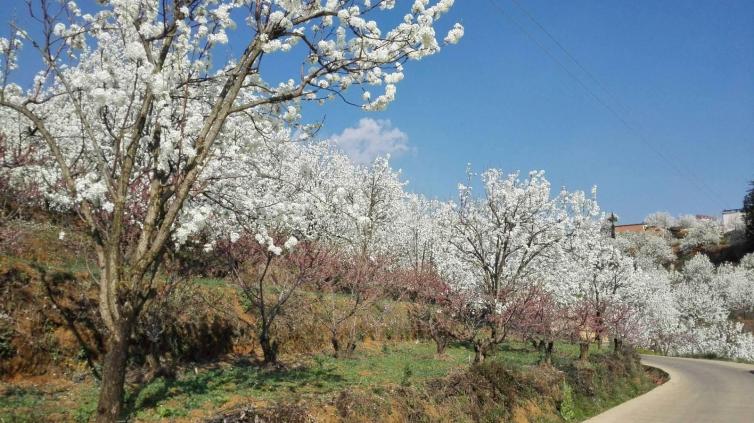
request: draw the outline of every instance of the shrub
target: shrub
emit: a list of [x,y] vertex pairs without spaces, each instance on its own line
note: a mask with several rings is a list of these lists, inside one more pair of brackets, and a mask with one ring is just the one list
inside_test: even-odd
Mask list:
[[562,399],[560,403],[559,411],[564,420],[569,421],[575,420],[576,416],[575,403],[573,397],[573,392],[571,386],[564,380],[561,385],[562,395]]
[[136,410],[154,405],[167,395],[169,386],[167,382],[164,378],[160,377],[154,380],[142,388],[138,393],[134,401],[134,407]]

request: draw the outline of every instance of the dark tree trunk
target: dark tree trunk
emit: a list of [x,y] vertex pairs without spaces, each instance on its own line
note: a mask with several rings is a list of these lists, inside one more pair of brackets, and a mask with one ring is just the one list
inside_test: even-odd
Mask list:
[[616,337],[613,340],[613,353],[617,355],[622,353],[622,348],[623,344],[622,340]]
[[449,342],[449,338],[444,332],[436,327],[432,326],[430,328],[430,333],[432,338],[436,344],[436,354],[441,356],[444,352]]
[[334,352],[334,356],[337,358],[339,356],[340,350],[340,344],[338,339],[334,336],[332,336],[331,338],[331,342]]
[[345,340],[345,345],[341,344],[338,338],[335,334],[332,334],[331,339],[331,344],[333,348],[334,352],[334,357],[337,358],[350,357],[354,352],[356,348],[356,342],[353,338]]
[[540,364],[551,364],[552,360],[551,359],[554,348],[554,342],[550,341],[540,340],[536,345],[538,351],[540,355]]
[[448,339],[444,337],[440,336],[434,338],[434,340],[436,344],[436,355],[440,355],[444,354],[444,352],[448,344]]
[[129,324],[124,324],[118,334],[111,334],[107,340],[107,351],[104,357],[102,372],[102,379],[97,408],[97,415],[96,419],[97,423],[113,423],[117,421],[122,411],[124,395],[124,386],[128,354],[129,339],[131,334],[131,328]]
[[271,341],[269,334],[269,328],[264,327],[260,336],[260,345],[263,351],[263,355],[264,363],[269,364],[273,364],[277,362],[277,342]]
[[549,341],[545,343],[545,341],[541,341],[541,352],[542,356],[541,360],[542,364],[546,364],[548,365],[552,364],[552,355],[554,348],[554,341]]
[[481,344],[475,343],[474,346],[475,355],[474,359],[474,363],[478,364],[483,362],[484,361],[487,349],[485,346]]
[[160,362],[160,357],[155,343],[153,343],[148,354],[146,356],[146,361],[149,369],[145,379],[146,383],[152,381],[162,373],[162,368]]
[[590,343],[580,343],[580,347],[579,360],[583,361],[587,361],[588,360]]

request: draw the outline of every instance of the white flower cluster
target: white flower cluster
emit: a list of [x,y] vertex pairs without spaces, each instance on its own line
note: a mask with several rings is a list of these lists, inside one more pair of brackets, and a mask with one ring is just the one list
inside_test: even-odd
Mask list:
[[452,44],[456,44],[460,41],[464,34],[464,28],[460,23],[456,23],[452,29],[448,33],[444,40],[447,43]]

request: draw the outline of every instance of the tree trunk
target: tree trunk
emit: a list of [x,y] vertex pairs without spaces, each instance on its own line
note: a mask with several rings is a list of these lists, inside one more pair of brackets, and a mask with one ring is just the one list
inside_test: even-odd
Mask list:
[[146,362],[148,366],[148,371],[145,377],[145,382],[150,382],[159,376],[162,372],[162,367],[160,363],[160,358],[158,350],[156,343],[152,343],[150,350],[146,356]]
[[340,345],[339,341],[336,336],[332,336],[331,339],[331,344],[333,348],[334,352],[334,357],[337,358],[340,356]]
[[618,355],[622,353],[622,340],[617,337],[616,336],[613,340],[613,350],[614,354]]
[[474,364],[478,364],[483,362],[485,358],[486,349],[483,345],[475,343],[474,346],[475,355],[474,360]]
[[444,352],[449,342],[449,338],[445,334],[443,331],[434,326],[430,326],[430,334],[432,338],[436,344],[436,354],[441,356]]
[[436,345],[436,354],[439,355],[443,355],[448,343],[447,339],[445,337],[439,336],[434,338]]
[[588,360],[590,343],[580,343],[580,347],[579,360],[582,361],[586,361]]
[[260,336],[260,345],[263,351],[263,358],[265,364],[271,364],[276,363],[277,359],[277,343],[271,341],[269,334],[269,328],[264,327],[262,330]]
[[554,348],[554,342],[549,340],[546,344],[543,340],[542,343],[542,364],[552,365],[552,355]]
[[131,330],[130,325],[125,324],[118,333],[111,333],[107,340],[107,351],[104,357],[101,386],[98,401],[96,423],[113,423],[117,421],[122,411],[124,395],[124,385],[126,372],[128,347]]

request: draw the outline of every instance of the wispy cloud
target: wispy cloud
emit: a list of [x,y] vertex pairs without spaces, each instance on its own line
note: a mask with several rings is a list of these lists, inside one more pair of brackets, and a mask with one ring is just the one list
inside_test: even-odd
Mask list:
[[410,150],[408,143],[408,136],[398,128],[394,128],[389,120],[377,120],[370,118],[362,118],[355,127],[347,128],[341,133],[330,137],[332,141],[357,163],[370,163],[377,157],[389,154],[393,156],[402,154]]

